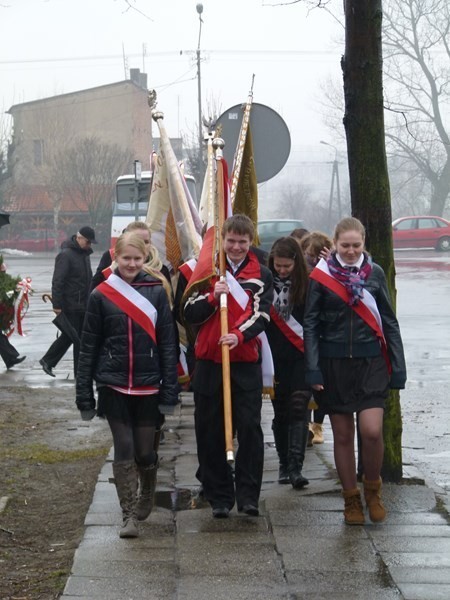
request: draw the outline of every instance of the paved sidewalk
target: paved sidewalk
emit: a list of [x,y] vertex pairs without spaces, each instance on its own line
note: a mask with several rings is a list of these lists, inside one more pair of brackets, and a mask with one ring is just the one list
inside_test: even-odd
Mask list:
[[278,464],[271,429],[272,409],[269,400],[263,403],[263,423],[266,445],[264,478],[260,504],[261,516],[256,518],[238,515],[235,508],[228,520],[212,520],[211,510],[194,495],[199,486],[195,478],[196,462],[192,396],[184,393],[182,405],[176,416],[167,419],[166,442],[160,447],[161,467],[158,473],[157,507],[142,526],[140,538],[124,540],[118,537],[121,516],[114,485],[109,482],[112,472],[110,456],[100,474],[90,509],[86,517],[86,532],[75,555],[73,567],[62,598],[68,600],[276,600],[324,599],[344,600],[448,600],[450,596],[450,529],[448,519],[431,489],[412,480],[402,485],[384,485],[384,498],[389,514],[385,524],[360,527],[345,527],[342,514],[343,504],[333,465],[331,431],[326,427],[325,444],[308,449],[304,472],[311,484],[300,492],[288,485],[280,486],[276,481]]

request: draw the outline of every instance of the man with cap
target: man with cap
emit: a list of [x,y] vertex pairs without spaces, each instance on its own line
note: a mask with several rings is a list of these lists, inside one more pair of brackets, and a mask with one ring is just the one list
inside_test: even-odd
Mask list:
[[94,230],[88,226],[84,226],[79,229],[78,233],[61,244],[61,250],[56,257],[52,283],[52,300],[53,310],[56,315],[64,315],[69,333],[63,329],[61,334],[53,343],[39,362],[45,372],[50,376],[55,377],[53,370],[69,348],[73,344],[74,374],[76,378],[79,350],[79,338],[81,334],[92,274],[90,259],[92,252],[91,245],[96,243]]

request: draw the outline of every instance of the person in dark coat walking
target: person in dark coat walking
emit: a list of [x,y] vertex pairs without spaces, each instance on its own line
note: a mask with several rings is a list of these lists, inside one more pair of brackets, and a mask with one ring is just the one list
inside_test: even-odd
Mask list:
[[296,489],[300,489],[309,484],[308,479],[303,476],[302,472],[308,436],[309,410],[309,403],[312,397],[312,390],[305,382],[304,347],[302,326],[308,278],[307,266],[298,242],[292,237],[284,237],[275,241],[270,252],[268,265],[274,279],[274,297],[270,313],[271,320],[267,328],[267,334],[273,357],[275,373],[274,397],[272,401],[274,412],[272,427],[279,460],[279,472],[278,483],[283,484],[290,483]]
[[304,321],[306,380],[317,393],[318,404],[329,415],[333,431],[335,463],[343,490],[345,522],[350,525],[363,525],[365,521],[360,491],[357,485],[354,445],[355,424],[353,413],[357,414],[362,445],[363,477],[364,495],[371,522],[382,522],[387,514],[381,499],[381,470],[383,459],[383,414],[389,389],[403,389],[406,381],[406,367],[399,325],[390,300],[385,275],[381,267],[373,262],[369,254],[364,251],[365,231],[363,224],[356,218],[349,217],[341,220],[335,227],[334,249],[327,260],[322,259],[311,273],[306,302]]
[[[0,355],[4,362],[6,367],[8,370],[25,360],[26,356],[20,356],[20,354],[12,344],[9,340],[8,336],[1,332],[0,333]],[[6,266],[3,261],[3,260],[0,254],[0,273],[6,273]]]
[[[83,420],[91,420],[96,414],[107,418],[113,436],[114,448],[113,470],[116,488],[123,514],[123,525],[119,537],[138,537],[138,521],[146,519],[152,510],[158,461],[154,440],[161,414],[171,414],[178,401],[177,365],[177,351],[175,327],[167,295],[160,280],[146,273],[143,269],[147,254],[143,240],[134,233],[124,233],[118,240],[115,247],[115,260],[118,268],[90,294],[82,335],[79,366],[76,384],[76,403]],[[92,382],[95,381],[98,393],[97,409]]]
[[[52,300],[53,310],[56,315],[63,314],[74,329],[76,333],[80,338],[85,314],[92,273],[90,258],[92,251],[91,245],[96,243],[94,230],[88,226],[83,226],[76,234],[62,244],[61,249],[55,260],[55,265],[52,282]],[[74,376],[77,375],[79,348],[79,342],[73,342],[73,337],[63,331],[39,362],[45,372],[50,376],[55,377],[53,370],[73,343]]]

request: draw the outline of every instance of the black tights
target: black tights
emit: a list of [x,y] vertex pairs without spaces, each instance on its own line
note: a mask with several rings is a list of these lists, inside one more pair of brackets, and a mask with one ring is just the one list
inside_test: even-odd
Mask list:
[[148,423],[141,423],[138,425],[131,423],[127,423],[120,420],[108,417],[108,421],[112,434],[114,446],[114,462],[119,462],[135,460],[138,465],[145,466],[157,463],[157,455],[154,449],[155,425]]

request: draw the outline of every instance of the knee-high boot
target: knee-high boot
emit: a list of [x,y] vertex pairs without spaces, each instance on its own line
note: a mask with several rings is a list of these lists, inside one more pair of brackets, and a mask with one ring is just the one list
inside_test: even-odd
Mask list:
[[139,536],[137,518],[136,514],[137,488],[138,483],[136,465],[134,461],[124,461],[122,462],[113,463],[113,471],[117,493],[122,510],[123,520],[123,525],[119,534],[121,538],[133,538]]
[[143,466],[137,464],[137,468],[139,479],[139,490],[136,508],[136,515],[138,520],[141,521],[145,520],[150,514],[154,506],[154,498],[157,480],[157,470],[159,465],[157,461],[155,464]]
[[300,489],[309,484],[309,481],[302,474],[303,465],[308,437],[308,421],[300,421],[289,424],[288,449],[288,469],[290,482],[294,489]]
[[277,452],[279,460],[279,465],[278,484],[287,484],[290,482],[288,470],[288,425],[286,422],[273,419],[272,424],[272,428]]

